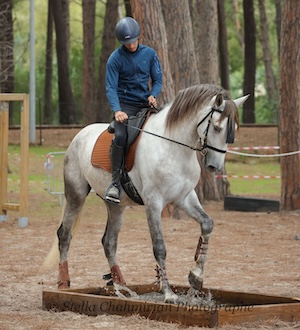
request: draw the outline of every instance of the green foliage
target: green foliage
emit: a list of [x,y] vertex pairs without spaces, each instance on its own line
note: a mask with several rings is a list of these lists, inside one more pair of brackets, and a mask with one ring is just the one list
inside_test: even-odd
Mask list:
[[[15,65],[15,93],[29,93],[30,59],[29,38],[30,18],[29,16],[30,2],[21,0],[14,3],[14,9],[13,13],[14,17]],[[82,22],[82,8],[80,2],[70,1],[70,76],[78,118],[82,118],[82,81],[83,59]],[[36,42],[35,46],[36,58],[36,121],[38,125],[42,117],[44,100],[45,62],[46,34],[47,32],[47,12],[48,8],[45,4],[44,0],[35,0],[35,36]],[[58,111],[58,88],[57,84],[58,80],[56,55],[55,48],[55,34],[54,32],[53,47],[52,98],[53,124],[59,124]],[[101,44],[100,45],[105,8],[105,3],[101,2],[96,2],[97,6],[96,21],[96,45],[95,54],[96,60],[95,64],[98,65],[97,60],[100,56]],[[19,123],[19,115],[16,111],[15,125]],[[97,79],[97,69],[94,77]]]
[[262,65],[257,68],[256,75],[257,82],[256,87],[255,111],[256,122],[262,124],[278,124],[278,98],[277,93],[274,100],[270,101],[269,100],[265,86],[265,75],[264,66]]
[[[243,64],[243,4],[242,0],[237,0],[237,14],[236,16],[231,2],[226,2],[225,4],[227,19],[228,47],[229,53],[229,68],[231,91],[232,97],[236,98],[242,96],[243,78],[244,71]],[[257,38],[256,43],[257,53],[255,109],[256,124],[277,124],[278,97],[271,101],[269,101],[266,89],[265,69],[263,61],[263,54],[260,39],[260,23],[259,12],[257,2],[254,2],[255,12]],[[276,24],[276,14],[274,1],[270,0],[265,0],[265,6],[268,23],[269,39],[269,44],[271,52],[273,65],[273,70],[276,78],[278,75],[278,54]],[[239,109],[241,118],[242,109]],[[237,26],[240,26],[240,30],[237,30]]]

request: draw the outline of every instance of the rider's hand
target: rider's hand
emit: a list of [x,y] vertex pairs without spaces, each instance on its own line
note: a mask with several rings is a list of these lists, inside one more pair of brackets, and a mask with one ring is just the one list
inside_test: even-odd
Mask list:
[[152,95],[151,94],[148,98],[148,102],[151,107],[154,108],[152,107],[156,108],[157,107],[157,103],[156,98]]
[[117,122],[121,122],[121,123],[127,120],[128,119],[128,115],[124,112],[120,110],[118,111],[116,111],[114,115],[115,119]]

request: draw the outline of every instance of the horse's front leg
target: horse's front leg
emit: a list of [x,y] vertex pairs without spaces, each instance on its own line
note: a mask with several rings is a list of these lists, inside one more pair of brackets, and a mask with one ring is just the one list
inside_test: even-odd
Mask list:
[[168,303],[177,303],[178,297],[172,290],[169,284],[167,277],[165,264],[166,256],[166,249],[162,233],[161,218],[161,213],[162,209],[156,210],[155,211],[155,207],[147,205],[146,210],[147,217],[153,248],[153,253],[158,265],[157,272],[158,270],[158,276],[161,285],[161,289],[165,296],[164,300]]
[[200,236],[195,255],[196,267],[192,270],[190,271],[188,279],[190,284],[193,288],[197,290],[201,290],[203,286],[204,269],[204,265],[206,260],[207,249],[208,249],[209,234],[205,234],[202,229],[202,235]]
[[189,216],[193,218],[200,224],[201,228],[201,233],[196,250],[194,260],[195,258],[196,266],[190,273],[189,276],[189,282],[194,289],[200,290],[203,285],[203,276],[208,246],[210,235],[213,229],[213,220],[206,214],[201,205],[195,191],[192,191],[185,199],[181,205],[177,205]]

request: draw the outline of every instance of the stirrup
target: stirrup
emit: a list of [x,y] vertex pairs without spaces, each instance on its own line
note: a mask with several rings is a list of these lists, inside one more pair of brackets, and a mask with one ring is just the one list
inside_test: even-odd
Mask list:
[[[108,202],[114,204],[119,204],[120,202],[120,189],[118,185],[114,183],[112,183],[108,188],[106,192],[105,199]],[[109,191],[115,188],[117,191],[117,192],[115,191],[111,192]]]
[[116,205],[120,203],[120,199],[115,198],[110,196],[105,196],[105,201],[110,202],[108,203],[114,204]]

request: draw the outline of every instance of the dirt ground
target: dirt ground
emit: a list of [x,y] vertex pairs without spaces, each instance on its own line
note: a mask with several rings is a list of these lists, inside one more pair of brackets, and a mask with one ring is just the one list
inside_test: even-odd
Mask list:
[[[32,193],[29,188],[29,225],[21,229],[18,225],[18,212],[8,212],[8,220],[0,223],[0,295],[0,329],[142,329],[183,329],[181,325],[148,320],[137,315],[126,317],[104,315],[91,317],[70,312],[57,313],[42,310],[42,291],[56,289],[57,271],[56,267],[46,272],[40,272],[40,267],[51,246],[60,217],[61,209],[57,196],[50,195],[43,185],[38,193]],[[203,205],[207,213],[214,219],[215,225],[210,241],[205,272],[204,287],[210,288],[294,297],[300,297],[300,274],[299,270],[300,246],[300,211],[290,212],[264,213],[224,211],[223,202],[208,202]],[[101,239],[105,228],[106,214],[104,203],[92,193],[87,199],[77,237],[73,241],[69,255],[69,264],[72,287],[104,286],[102,275],[109,271],[101,244]],[[119,238],[118,253],[119,263],[127,284],[149,284],[155,281],[155,263],[143,207],[137,206],[126,209],[124,222]],[[167,269],[170,282],[176,285],[188,285],[187,276],[194,263],[193,259],[200,232],[199,227],[194,220],[183,217],[179,220],[163,218],[163,226],[165,241],[167,248]],[[236,146],[277,145],[277,133],[275,129],[260,129],[246,128],[241,131]],[[288,323],[275,318],[268,321],[242,324],[234,326],[229,325],[218,327],[223,330],[255,329],[260,330],[283,329],[300,329],[300,322]],[[42,134],[43,145],[51,145],[65,148],[78,130],[44,130]],[[30,172],[40,171],[43,165],[41,160],[41,164],[30,164]],[[16,132],[10,132],[10,142],[14,142]],[[197,326],[188,329],[203,329]],[[50,203],[50,208],[44,205]]]

